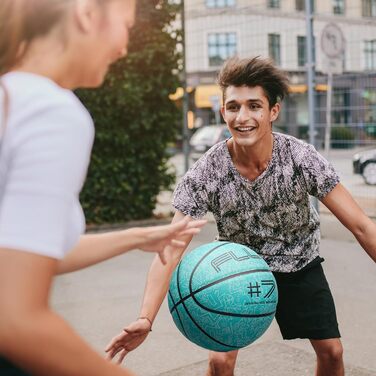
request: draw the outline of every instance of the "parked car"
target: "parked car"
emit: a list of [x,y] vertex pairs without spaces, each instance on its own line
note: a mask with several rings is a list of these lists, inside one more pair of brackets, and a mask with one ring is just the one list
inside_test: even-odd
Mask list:
[[[197,160],[208,150],[214,145],[219,142],[227,139],[231,137],[231,134],[225,124],[221,124],[219,125],[206,125],[199,128],[192,136],[190,140],[190,148],[191,152],[190,154],[193,161]],[[285,133],[283,130],[273,125],[273,131],[281,133]]]
[[219,125],[206,125],[199,128],[192,136],[189,143],[191,152],[190,151],[190,155],[193,161],[197,160],[208,150],[214,145],[219,142],[225,140],[231,136],[226,125],[221,124]]
[[353,172],[356,174],[361,174],[363,177],[366,183],[372,185],[376,185],[376,149],[371,149],[366,151],[358,153],[353,156]]

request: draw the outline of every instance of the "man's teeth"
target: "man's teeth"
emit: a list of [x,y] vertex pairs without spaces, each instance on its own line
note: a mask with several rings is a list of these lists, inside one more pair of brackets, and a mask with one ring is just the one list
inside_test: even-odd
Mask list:
[[254,129],[254,127],[240,127],[238,128],[237,129],[237,130],[243,132],[250,131]]

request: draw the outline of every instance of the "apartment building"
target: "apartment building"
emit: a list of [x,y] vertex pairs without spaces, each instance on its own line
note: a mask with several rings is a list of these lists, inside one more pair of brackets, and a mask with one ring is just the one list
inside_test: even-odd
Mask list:
[[[195,108],[193,109],[197,124],[215,122],[216,103],[219,92],[215,84],[216,74],[223,61],[234,55],[241,57],[257,56],[270,57],[283,69],[288,72],[291,84],[289,97],[286,102],[278,123],[288,128],[291,133],[297,134],[308,125],[307,91],[306,78],[306,23],[305,0],[185,0],[186,32],[186,48],[188,84],[193,90]],[[376,119],[376,0],[312,0],[313,13],[316,98],[316,124],[325,124],[326,83],[325,56],[322,50],[322,32],[326,25],[334,23],[340,30],[343,37],[344,47],[340,57],[342,73],[334,76],[333,109],[333,123],[356,127]]]

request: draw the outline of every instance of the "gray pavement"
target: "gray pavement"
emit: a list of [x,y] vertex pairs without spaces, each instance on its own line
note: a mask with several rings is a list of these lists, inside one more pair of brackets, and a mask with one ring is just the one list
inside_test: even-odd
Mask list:
[[[85,270],[69,274],[56,278],[52,295],[53,307],[101,354],[107,342],[125,326],[138,316],[147,270],[154,255],[134,251]],[[375,265],[353,239],[352,235],[330,215],[322,214],[322,255],[326,260],[323,265],[335,299],[345,352],[346,376],[376,376],[376,298],[376,280]],[[174,326],[165,301],[155,322],[153,330],[144,344],[128,355],[125,363],[139,375],[148,376],[200,376],[205,374],[207,351],[187,341]],[[309,344],[304,340],[282,341],[277,325],[274,321],[271,326],[259,340],[240,352],[236,376],[301,376],[314,374],[315,358]],[[191,249],[199,245],[213,240],[216,233],[215,224],[211,221],[191,243]]]

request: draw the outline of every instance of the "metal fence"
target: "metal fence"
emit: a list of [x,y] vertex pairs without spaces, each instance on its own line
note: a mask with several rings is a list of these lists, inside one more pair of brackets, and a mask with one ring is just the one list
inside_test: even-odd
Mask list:
[[[331,161],[338,171],[344,184],[367,213],[376,217],[376,185],[367,184],[361,174],[354,174],[353,157],[366,150],[376,149],[376,0],[312,0],[312,18],[307,15],[308,0],[185,0],[185,42],[188,97],[188,125],[192,130],[206,124],[215,124],[220,119],[218,111],[220,99],[219,89],[215,84],[216,75],[221,64],[231,56],[247,57],[259,55],[272,58],[290,77],[290,95],[284,102],[280,116],[275,125],[292,135],[310,142],[310,110],[314,113],[314,142],[316,147]],[[313,88],[314,106],[309,108],[308,102],[309,83],[307,79],[307,48],[310,36],[313,42],[314,72]],[[367,163],[373,163],[373,169],[367,169],[375,174],[375,178],[367,181],[376,183],[376,156]],[[309,19],[314,27],[312,36],[307,34]],[[356,167],[362,163],[364,156]]]

